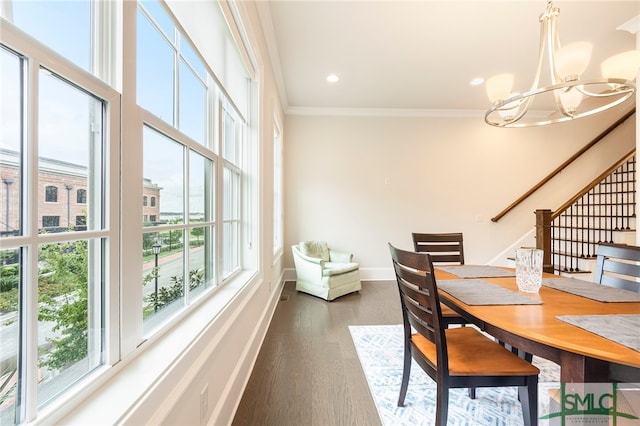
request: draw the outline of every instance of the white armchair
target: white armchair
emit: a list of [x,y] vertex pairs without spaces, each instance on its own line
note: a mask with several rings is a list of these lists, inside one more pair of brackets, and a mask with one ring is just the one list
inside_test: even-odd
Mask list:
[[328,249],[327,242],[319,241],[305,241],[292,246],[292,250],[296,271],[296,290],[311,294],[329,301],[344,295],[361,289],[361,283],[359,273],[359,264],[352,262],[353,254]]

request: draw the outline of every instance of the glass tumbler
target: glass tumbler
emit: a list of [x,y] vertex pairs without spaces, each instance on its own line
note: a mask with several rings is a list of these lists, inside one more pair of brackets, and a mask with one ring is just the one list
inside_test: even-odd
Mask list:
[[541,285],[542,277],[543,255],[543,250],[532,248],[521,248],[516,250],[516,282],[519,290],[525,292],[532,292],[537,293]]

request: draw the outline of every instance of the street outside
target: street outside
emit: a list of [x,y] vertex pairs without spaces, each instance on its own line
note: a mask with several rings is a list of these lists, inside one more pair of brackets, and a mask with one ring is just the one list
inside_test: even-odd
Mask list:
[[[15,356],[18,348],[18,329],[17,312],[11,312],[0,317],[0,362]],[[158,283],[158,288],[167,287],[173,285],[170,281],[172,276],[183,276],[183,258],[182,251],[164,256],[159,256],[158,261],[159,270]],[[38,326],[38,347],[47,343],[47,338],[50,338],[55,333],[51,330],[55,323],[39,321]],[[196,266],[192,269],[198,269],[204,267],[204,248],[202,246],[190,249],[189,255],[190,265]],[[154,280],[152,280],[143,287],[143,299],[155,292],[155,285]],[[141,278],[151,273],[155,265],[154,259],[143,263],[143,273]]]

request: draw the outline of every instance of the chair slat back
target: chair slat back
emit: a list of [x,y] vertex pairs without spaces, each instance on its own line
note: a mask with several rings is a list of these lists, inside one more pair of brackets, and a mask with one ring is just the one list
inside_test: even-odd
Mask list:
[[433,266],[429,254],[400,250],[389,244],[400,295],[405,331],[405,335],[412,327],[420,334],[436,345],[438,357],[438,363],[447,366],[447,353],[444,333],[445,325],[443,324],[440,303],[435,278],[433,272]]
[[464,265],[463,233],[412,233],[412,238],[415,252],[428,253],[431,255],[431,261],[434,263],[455,263]]
[[594,274],[594,282],[612,287],[618,288],[640,293],[640,284],[637,280],[640,276],[640,247],[621,244],[599,244],[597,250],[596,268]]

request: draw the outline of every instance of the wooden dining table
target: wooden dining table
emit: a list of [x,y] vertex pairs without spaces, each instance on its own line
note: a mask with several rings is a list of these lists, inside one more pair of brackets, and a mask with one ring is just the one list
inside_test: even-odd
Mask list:
[[[566,292],[542,286],[538,293],[519,293],[543,302],[542,304],[524,305],[468,305],[444,291],[440,288],[439,293],[441,301],[484,331],[502,342],[527,353],[553,361],[560,366],[560,380],[564,383],[601,383],[615,381],[640,382],[640,352],[628,347],[560,320],[557,316],[574,315],[640,314],[640,302],[600,302]],[[518,293],[515,276],[495,278],[477,278]],[[436,281],[461,278],[451,273],[440,270],[436,265],[435,270]],[[557,277],[559,276],[545,273],[544,277]]]

